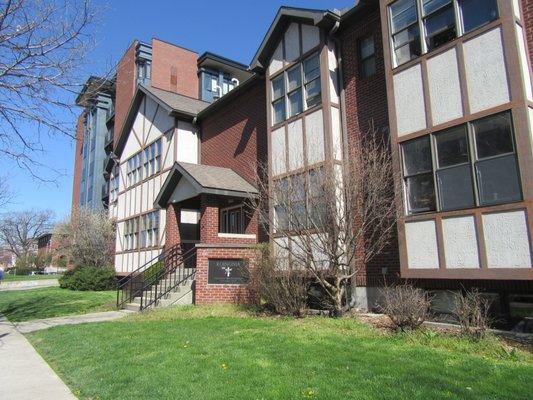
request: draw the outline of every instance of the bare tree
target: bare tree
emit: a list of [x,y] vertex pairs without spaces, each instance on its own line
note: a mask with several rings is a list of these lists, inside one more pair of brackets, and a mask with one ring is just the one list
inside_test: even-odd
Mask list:
[[13,194],[10,188],[8,181],[8,177],[6,176],[0,176],[0,210],[8,204],[10,203],[13,197]]
[[49,232],[52,226],[53,218],[53,213],[49,210],[26,210],[26,211],[6,213],[0,217],[0,243],[4,245],[12,253],[20,260],[28,260],[36,253],[37,245],[37,238],[43,234]]
[[34,168],[42,165],[34,154],[43,150],[40,137],[42,133],[50,134],[59,133],[74,137],[73,124],[68,112],[74,105],[71,100],[73,93],[79,91],[80,81],[76,74],[80,71],[79,67],[91,42],[92,28],[95,22],[96,11],[89,0],[7,0],[0,3],[0,155],[15,161],[19,166],[25,168],[35,176]]
[[57,225],[54,232],[58,245],[58,252],[60,256],[65,256],[77,266],[87,266],[102,267],[112,265],[112,259],[115,235],[115,228],[112,221],[108,217],[105,212],[94,211],[86,208],[81,208],[72,217]]
[[392,160],[388,141],[380,134],[371,130],[342,162],[332,162],[272,181],[270,187],[267,180],[258,178],[260,196],[254,204],[264,228],[269,227],[273,237],[273,247],[277,257],[285,258],[287,267],[303,269],[323,287],[335,315],[340,315],[344,311],[343,302],[348,282],[377,255],[382,251],[389,242],[394,231],[396,214]]

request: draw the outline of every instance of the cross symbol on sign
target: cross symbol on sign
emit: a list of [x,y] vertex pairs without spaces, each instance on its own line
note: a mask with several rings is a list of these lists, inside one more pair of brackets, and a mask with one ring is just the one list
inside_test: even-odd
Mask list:
[[228,267],[223,268],[224,272],[225,270],[226,276],[227,277],[229,278],[230,276],[230,274],[232,270],[232,268],[228,266]]

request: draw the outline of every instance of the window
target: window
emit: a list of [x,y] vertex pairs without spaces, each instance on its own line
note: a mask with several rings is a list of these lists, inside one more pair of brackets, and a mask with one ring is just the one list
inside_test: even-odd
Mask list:
[[118,200],[119,184],[119,173],[120,175],[119,169],[115,166],[113,174],[110,180],[110,203],[114,203]]
[[371,76],[375,74],[376,70],[375,50],[374,41],[374,37],[370,36],[360,40],[359,45],[360,71],[362,78],[366,78]]
[[161,139],[159,139],[148,146],[147,146],[143,152],[144,166],[144,177],[147,178],[159,172],[161,168]]
[[[514,142],[511,116],[510,112],[504,112],[436,133],[408,141],[401,145],[402,151],[404,183],[407,209],[410,214],[435,210],[445,211],[518,201],[522,199],[521,189]],[[435,182],[438,187],[435,195]]]
[[273,124],[276,124],[284,120],[285,120],[285,95],[284,78],[283,74],[272,80],[272,95],[273,103],[272,101],[273,111]]
[[389,6],[392,51],[396,67],[440,46],[466,33],[498,18],[497,0],[397,0]]
[[307,108],[312,107],[321,103],[320,63],[318,53],[304,60],[304,72],[305,92],[305,96]]
[[125,250],[132,250],[142,248],[159,246],[159,211],[154,211],[144,215],[126,220],[124,228],[124,246]]
[[271,80],[272,100],[272,121],[273,125],[277,124],[303,111],[321,103],[320,63],[318,54],[314,54]]
[[243,204],[226,208],[220,211],[220,233],[244,234],[246,229],[247,222]]
[[151,62],[147,60],[146,60],[139,62],[137,65],[137,76],[138,82],[143,83],[148,83],[150,80],[150,76]]

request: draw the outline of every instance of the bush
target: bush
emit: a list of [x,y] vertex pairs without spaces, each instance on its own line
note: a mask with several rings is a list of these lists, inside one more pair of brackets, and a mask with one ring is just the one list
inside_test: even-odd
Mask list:
[[266,307],[279,314],[284,315],[300,316],[304,315],[307,305],[309,280],[301,270],[294,270],[289,266],[285,266],[282,261],[270,256],[267,246],[259,246],[259,252],[260,254],[251,272],[251,277],[249,287],[255,300],[257,305]]
[[476,289],[463,293],[459,293],[456,298],[454,308],[454,314],[461,326],[462,333],[476,340],[480,340],[485,336],[491,322],[490,309],[492,302],[489,298],[485,296]]
[[65,288],[73,290],[86,291],[95,291],[115,289],[116,287],[116,274],[114,268],[110,267],[77,267],[73,269],[66,271],[59,279],[60,288]]
[[402,284],[389,287],[385,287],[381,292],[382,298],[382,303],[378,308],[390,318],[396,330],[416,329],[426,320],[429,314],[430,299],[427,293],[423,290],[415,287],[409,284]]

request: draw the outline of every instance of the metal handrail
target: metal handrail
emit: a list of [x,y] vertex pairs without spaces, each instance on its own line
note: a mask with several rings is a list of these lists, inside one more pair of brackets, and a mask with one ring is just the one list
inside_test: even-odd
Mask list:
[[188,261],[196,257],[196,248],[192,248],[183,254],[170,254],[165,260],[165,269],[160,271],[157,277],[154,279],[155,283],[146,283],[141,292],[140,310],[145,309],[155,304],[178,286],[196,274],[196,266],[192,267],[186,267]]
[[[155,264],[164,260],[166,256],[164,249],[161,253],[124,277],[117,281],[117,308],[122,308],[127,303],[131,302],[134,297],[138,294],[144,285],[144,281],[143,277],[138,278],[142,273]],[[180,247],[177,244],[169,249],[169,253],[175,251]]]

